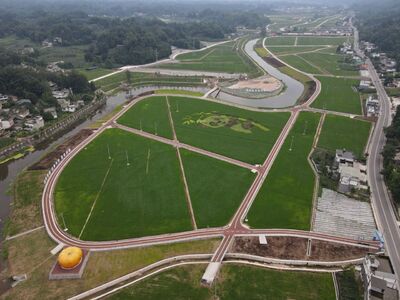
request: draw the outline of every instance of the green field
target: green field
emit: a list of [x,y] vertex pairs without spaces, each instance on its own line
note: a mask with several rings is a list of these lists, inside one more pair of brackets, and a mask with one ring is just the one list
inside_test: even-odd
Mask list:
[[40,54],[39,58],[44,60],[48,62],[53,62],[64,61],[64,63],[72,63],[74,68],[85,68],[88,64],[84,57],[85,51],[89,46],[64,46],[62,47],[56,47],[40,48]]
[[205,265],[199,265],[181,266],[150,277],[136,284],[130,286],[109,297],[110,299],[117,300],[128,299],[132,300],[136,299],[145,300],[172,299],[176,300],[185,299],[207,300],[212,299],[230,300],[255,299],[299,299],[322,300],[335,300],[335,291],[331,274],[329,273],[320,273],[285,271],[281,271],[240,265],[225,264],[222,269],[215,287],[210,289],[205,287],[200,284],[201,277],[206,267]]
[[292,54],[297,53],[310,51],[314,51],[318,49],[325,49],[321,47],[304,47],[300,46],[286,47],[274,46],[268,47],[268,49],[275,54],[279,56],[281,55]]
[[270,45],[294,45],[295,41],[295,37],[270,37],[266,39],[265,43],[267,47]]
[[310,225],[315,177],[307,158],[311,150],[317,126],[320,118],[319,114],[307,112],[301,112],[294,126],[289,133],[265,181],[248,213],[248,223],[251,227],[258,228],[287,228],[305,230],[309,230]]
[[269,113],[255,112],[224,105],[207,101],[176,96],[171,96],[169,99],[171,106],[172,114],[177,135],[179,141],[223,155],[253,164],[263,163],[281,131],[289,116],[289,113]]
[[167,104],[165,96],[153,96],[139,102],[132,107],[118,119],[118,123],[129,127],[143,130],[150,133],[155,134],[171,139],[173,138],[172,131],[168,115],[168,111]]
[[289,56],[285,56],[279,57],[279,58],[289,65],[301,71],[312,74],[317,74],[321,73],[321,69],[316,68],[305,61],[300,57],[295,55],[287,55]]
[[330,74],[340,76],[359,76],[359,72],[353,66],[349,64],[344,62],[345,56],[336,54],[316,53],[303,53],[305,54],[299,54],[300,58],[301,57],[312,64],[316,66],[323,71]]
[[88,80],[92,80],[99,77],[106,75],[113,72],[115,70],[110,69],[98,68],[91,70],[89,70],[85,68],[80,68],[82,69],[77,69],[77,71],[85,76]]
[[312,104],[312,107],[341,112],[356,114],[361,114],[362,112],[360,99],[358,91],[353,90],[353,86],[357,86],[359,81],[358,80],[342,78],[326,77],[317,77],[321,81],[322,87],[321,92],[317,98]]
[[300,36],[302,37],[298,37],[298,45],[339,45],[347,41],[352,40],[350,37],[318,37]]
[[257,72],[258,68],[243,54],[240,53],[241,44],[237,42],[231,42],[209,48],[203,51],[194,52],[180,55],[176,58],[181,61],[178,63],[161,64],[160,67],[168,69],[174,69],[195,70],[215,72],[240,73],[244,73],[251,74]]
[[199,228],[210,227],[218,227],[226,225],[230,220],[240,204],[243,200],[255,176],[251,171],[231,164],[182,149],[181,152],[185,173],[189,188],[192,205],[194,212],[196,223]]
[[[161,75],[153,73],[145,73],[131,72],[131,86],[137,86],[144,85],[157,84],[169,86],[169,85],[174,86],[174,85],[183,86],[191,86],[202,85],[202,77],[186,76],[173,76]],[[121,83],[127,83],[127,72],[121,72],[99,80],[95,82],[96,86],[104,91],[109,91],[119,87]]]
[[368,139],[371,127],[372,126],[370,122],[339,116],[331,115],[327,115],[324,122],[318,142],[318,147],[334,152],[337,149],[345,149],[354,153],[358,158],[362,158],[364,156],[364,152]]
[[179,95],[183,95],[199,97],[203,96],[204,94],[200,92],[187,90],[171,89],[160,89],[155,91],[155,94],[164,94]]
[[[59,224],[64,227],[64,221],[70,235],[79,236],[88,218],[88,222],[81,236],[82,240],[108,240],[121,239],[188,230],[192,229],[185,197],[176,151],[173,147],[143,138],[118,129],[107,129],[76,156],[72,160],[63,171],[58,181],[55,191],[55,207],[58,218]],[[94,206],[90,217],[87,217]],[[108,157],[108,147],[111,158]]]

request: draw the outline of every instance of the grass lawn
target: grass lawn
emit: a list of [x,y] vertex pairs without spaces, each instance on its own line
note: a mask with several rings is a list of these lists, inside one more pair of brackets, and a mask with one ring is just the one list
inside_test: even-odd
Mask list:
[[267,47],[270,45],[294,45],[296,37],[268,37],[265,42],[265,43]]
[[203,96],[204,94],[200,92],[194,91],[185,90],[173,89],[160,89],[155,91],[156,94],[166,94],[179,95],[183,95],[199,97]]
[[111,296],[110,299],[116,300],[123,299],[142,299],[146,300],[157,299],[212,299],[216,295],[221,300],[227,299],[231,300],[242,299],[309,299],[322,300],[335,299],[335,292],[332,277],[329,273],[316,273],[304,272],[282,271],[239,265],[225,264],[222,269],[215,287],[210,289],[205,287],[200,284],[201,277],[207,265],[199,265],[181,266],[150,277],[136,284],[130,286]]
[[122,116],[118,119],[118,123],[132,128],[141,129],[147,132],[165,137],[171,139],[173,138],[172,131],[168,115],[167,104],[165,96],[153,96],[139,102],[132,107]]
[[321,71],[308,63],[299,57],[295,55],[287,55],[289,56],[285,56],[279,57],[279,58],[289,65],[297,69],[307,73],[313,74],[317,74],[321,73]]
[[63,61],[66,63],[72,63],[75,68],[84,68],[89,64],[85,60],[84,56],[85,54],[85,50],[90,46],[86,45],[80,46],[72,46],[58,47],[40,48],[40,54],[39,58],[44,60],[48,62],[52,62]]
[[[329,73],[333,75],[342,76],[359,76],[359,72],[351,65],[344,62],[344,55],[333,54],[319,53],[303,53],[305,54],[299,54],[300,58],[301,57],[312,64]],[[317,73],[321,74],[321,70]]]
[[319,114],[307,112],[301,112],[294,126],[291,130],[276,159],[248,214],[248,223],[251,227],[258,228],[285,228],[305,230],[309,230],[311,215],[313,196],[315,177],[307,158],[311,150],[317,126],[320,118]]
[[187,181],[189,187],[191,200],[198,228],[211,227],[218,227],[226,225],[230,220],[244,198],[255,176],[251,171],[228,163],[205,156],[182,149],[181,153]]
[[240,44],[237,42],[230,42],[209,48],[203,51],[194,52],[180,55],[176,58],[181,61],[178,63],[161,64],[160,67],[168,69],[174,69],[195,70],[215,72],[240,73],[253,73],[257,68],[250,60],[245,58],[244,55],[239,53]]
[[318,143],[318,147],[334,152],[337,149],[345,149],[354,153],[359,158],[364,157],[364,150],[367,143],[372,124],[370,122],[339,116],[331,115],[327,115],[324,122]]
[[349,37],[318,37],[304,36],[300,36],[302,37],[298,37],[298,45],[339,45],[350,39]]
[[[184,193],[176,150],[170,146],[146,139],[118,129],[107,129],[76,156],[63,171],[58,181],[55,191],[55,208],[61,227],[64,220],[70,234],[78,237],[83,229],[81,237],[84,240],[108,240],[121,239],[188,230],[192,229]],[[83,227],[94,204],[93,210],[85,228]],[[111,159],[107,158],[109,146]]]
[[360,114],[362,113],[360,97],[357,91],[353,90],[353,86],[357,86],[359,82],[358,80],[342,78],[326,77],[318,77],[321,83],[322,88],[321,92],[317,98],[312,104],[313,107],[335,111],[356,114]]
[[8,258],[8,263],[2,271],[3,278],[10,277],[16,274],[28,274],[27,280],[3,294],[1,299],[66,299],[139,269],[163,259],[179,255],[203,253],[213,253],[220,243],[220,239],[211,239],[145,247],[110,251],[92,252],[87,264],[84,275],[80,280],[48,280],[49,271],[57,259],[49,253],[56,245],[48,236],[44,228],[32,233],[13,240],[8,241],[3,245],[7,248]]
[[80,68],[82,69],[77,69],[78,72],[84,75],[87,79],[88,80],[92,80],[99,77],[106,75],[113,72],[115,70],[109,69],[99,68],[91,70],[87,70],[86,68]]
[[173,96],[169,98],[176,131],[179,141],[223,155],[254,164],[263,162],[279,135],[289,116],[289,113],[266,113],[249,111],[225,105],[197,99],[177,96]]

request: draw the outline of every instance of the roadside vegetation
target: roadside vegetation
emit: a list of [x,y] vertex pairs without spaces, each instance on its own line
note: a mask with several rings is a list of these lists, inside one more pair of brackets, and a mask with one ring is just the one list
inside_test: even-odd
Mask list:
[[288,135],[268,175],[247,215],[248,223],[252,228],[285,228],[305,230],[309,230],[312,210],[313,197],[315,181],[315,176],[308,159],[313,143],[320,116],[319,114],[307,112],[301,112]]

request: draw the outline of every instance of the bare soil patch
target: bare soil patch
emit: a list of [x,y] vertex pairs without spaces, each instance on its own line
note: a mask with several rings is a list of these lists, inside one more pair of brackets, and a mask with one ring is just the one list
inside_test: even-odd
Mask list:
[[263,57],[264,60],[269,64],[276,68],[279,68],[285,66],[285,64],[284,64],[278,60],[272,57]]
[[58,146],[52,151],[46,155],[40,160],[36,163],[30,166],[28,170],[45,170],[51,168],[51,167],[57,159],[59,159],[62,154],[65,153],[68,148],[73,149],[89,136],[92,134],[93,130],[89,129],[82,129],[76,134],[70,138],[62,144]]
[[309,260],[314,261],[338,261],[354,259],[363,257],[369,252],[376,252],[377,249],[360,247],[348,245],[317,240],[312,240],[311,249],[311,256],[307,257],[307,249],[308,239],[304,238],[290,237],[267,237],[268,245],[263,245],[259,244],[259,238],[255,236],[253,237],[242,237],[236,238],[230,250],[231,253],[238,253],[249,254],[264,257],[283,259]]

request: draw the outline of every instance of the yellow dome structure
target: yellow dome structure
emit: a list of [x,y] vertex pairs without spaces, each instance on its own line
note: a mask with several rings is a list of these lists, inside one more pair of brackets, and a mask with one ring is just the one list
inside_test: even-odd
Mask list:
[[72,269],[79,265],[81,263],[83,256],[83,252],[80,248],[76,247],[68,247],[64,249],[63,249],[59,255],[58,258],[58,263],[62,269]]

